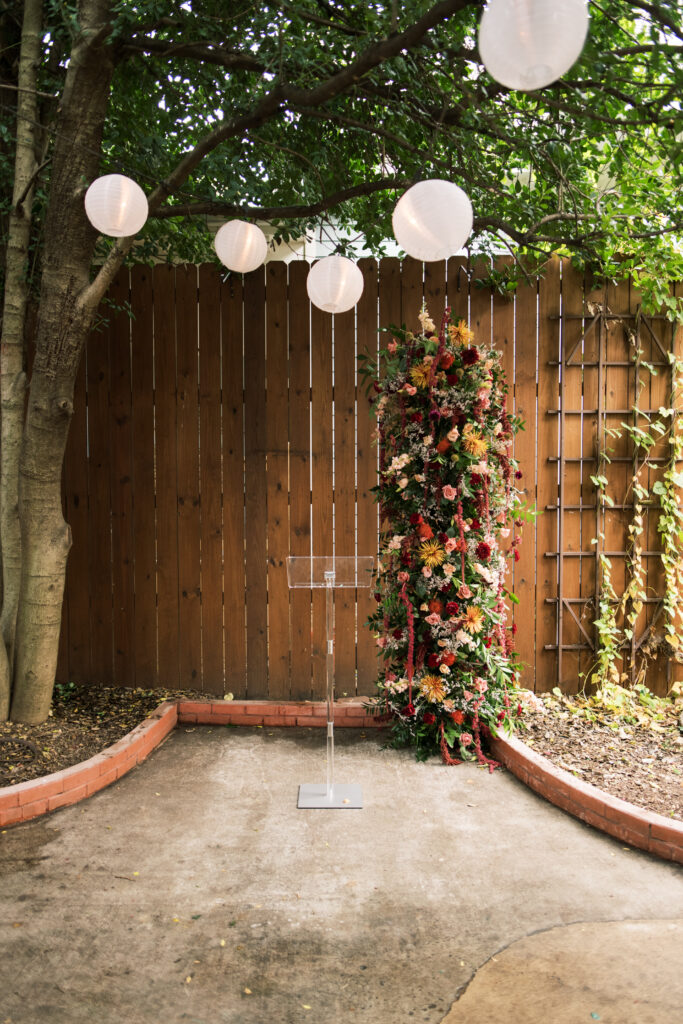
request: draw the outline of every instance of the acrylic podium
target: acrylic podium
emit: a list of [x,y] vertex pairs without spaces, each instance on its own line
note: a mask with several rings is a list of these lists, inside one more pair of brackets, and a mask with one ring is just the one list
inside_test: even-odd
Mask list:
[[286,559],[289,588],[324,588],[326,592],[326,625],[327,743],[326,750],[327,756],[326,783],[304,783],[299,786],[298,808],[362,808],[362,790],[359,784],[340,784],[334,782],[334,611],[333,590],[340,588],[362,588],[371,586],[374,561],[372,556],[348,556],[344,557],[322,556],[291,556]]

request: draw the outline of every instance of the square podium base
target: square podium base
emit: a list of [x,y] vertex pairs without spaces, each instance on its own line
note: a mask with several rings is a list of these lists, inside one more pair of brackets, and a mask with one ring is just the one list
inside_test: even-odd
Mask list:
[[363,808],[362,789],[359,784],[333,784],[329,796],[325,783],[319,784],[300,784],[297,807],[301,809],[326,808],[340,809],[353,808]]

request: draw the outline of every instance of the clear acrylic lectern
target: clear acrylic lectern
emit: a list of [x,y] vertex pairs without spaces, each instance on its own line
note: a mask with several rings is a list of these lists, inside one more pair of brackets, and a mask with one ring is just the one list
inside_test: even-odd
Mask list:
[[334,613],[333,588],[361,588],[371,586],[374,561],[373,556],[345,557],[321,556],[291,556],[286,559],[289,588],[324,588],[326,592],[326,630],[327,644],[326,665],[327,687],[327,765],[326,784],[300,784],[297,808],[362,808],[362,790],[359,784],[335,784],[333,779],[334,773]]

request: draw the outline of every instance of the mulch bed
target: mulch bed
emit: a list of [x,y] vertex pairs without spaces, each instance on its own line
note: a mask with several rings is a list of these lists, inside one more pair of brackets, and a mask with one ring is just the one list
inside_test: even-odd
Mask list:
[[34,779],[71,766],[92,757],[127,734],[166,699],[206,699],[205,694],[190,690],[184,691],[107,688],[80,688],[72,684],[56,685],[49,719],[41,725],[26,725],[12,722],[0,723],[0,787]]
[[[679,729],[677,704],[666,715],[641,714],[627,722],[623,715],[592,708],[589,702],[554,694],[526,695],[519,739],[580,779],[642,808],[683,821],[683,737]],[[165,699],[206,699],[206,694],[188,690],[136,690],[113,688],[81,688],[71,685],[57,687],[49,720],[37,726],[0,722],[0,787],[44,776],[90,758],[118,740],[143,721]]]
[[526,695],[523,719],[524,727],[518,731],[518,738],[538,753],[582,780],[614,796],[666,817],[683,820],[683,738],[679,726],[680,703],[661,716],[623,714],[596,708],[581,698],[561,697],[552,694]]

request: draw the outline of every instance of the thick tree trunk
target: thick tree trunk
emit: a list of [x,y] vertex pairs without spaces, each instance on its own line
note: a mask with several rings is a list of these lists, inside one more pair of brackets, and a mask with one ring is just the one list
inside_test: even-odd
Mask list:
[[49,711],[57,662],[66,563],[71,542],[70,531],[62,516],[61,472],[72,409],[74,384],[83,347],[95,313],[96,300],[89,297],[90,269],[96,234],[85,217],[83,202],[85,187],[99,172],[99,154],[114,65],[106,45],[109,30],[110,0],[80,0],[79,15],[81,33],[73,45],[59,110],[52,162],[35,356],[19,466],[19,516],[21,525],[22,565],[15,643],[15,660],[10,717],[14,720],[35,723],[44,721]]
[[35,92],[41,47],[42,0],[25,0],[18,80],[19,89],[17,103],[15,172],[11,212],[9,217],[0,362],[0,401],[1,405],[0,462],[0,559],[2,567],[2,609],[0,616],[0,720],[5,720],[8,714],[14,662],[14,647],[22,558],[18,503],[18,471],[25,402],[24,336],[28,295],[28,259],[36,165],[37,100]]
[[71,531],[63,519],[61,503],[61,468],[71,414],[73,393],[61,392],[55,382],[42,373],[34,374],[22,449],[19,487],[23,554],[17,635],[16,677],[23,684],[14,688],[11,716],[14,721],[40,723],[46,719],[49,711],[56,668],[61,621],[61,613],[67,557],[71,544]]

